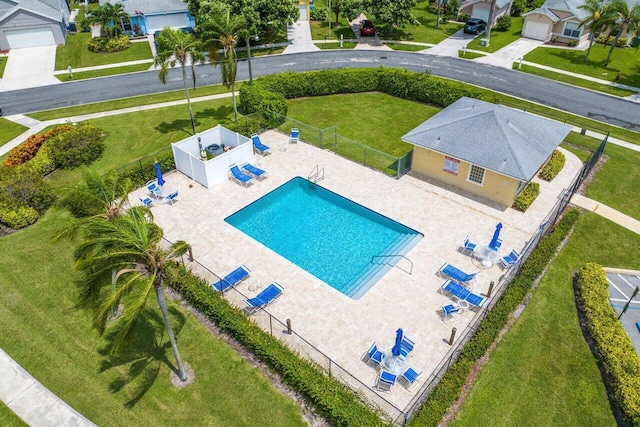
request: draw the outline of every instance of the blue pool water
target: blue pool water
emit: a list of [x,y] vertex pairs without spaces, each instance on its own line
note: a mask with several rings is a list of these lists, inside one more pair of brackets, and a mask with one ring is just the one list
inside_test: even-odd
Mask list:
[[225,219],[227,222],[349,297],[357,300],[380,279],[398,257],[372,258],[376,256],[388,254],[405,254],[424,236],[418,232],[303,178],[296,177]]

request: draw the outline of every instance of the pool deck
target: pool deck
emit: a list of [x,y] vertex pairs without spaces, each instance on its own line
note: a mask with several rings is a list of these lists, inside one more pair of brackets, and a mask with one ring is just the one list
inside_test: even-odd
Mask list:
[[[289,318],[294,331],[366,385],[374,386],[378,373],[360,359],[373,340],[383,349],[393,346],[396,328],[401,327],[416,344],[411,356],[411,367],[423,373],[409,392],[397,383],[390,393],[378,392],[389,402],[403,410],[451,348],[447,343],[453,326],[461,333],[476,313],[467,310],[455,322],[443,323],[436,310],[452,300],[438,291],[444,280],[436,275],[442,263],[448,262],[467,272],[479,272],[473,291],[483,295],[492,281],[498,282],[504,272],[497,266],[480,270],[469,256],[458,252],[466,233],[476,244],[488,244],[498,222],[503,222],[501,256],[523,248],[557,200],[558,195],[567,187],[582,165],[578,158],[561,148],[567,159],[564,169],[551,183],[540,181],[541,193],[525,214],[487,201],[441,184],[436,185],[419,176],[406,175],[399,179],[392,178],[329,152],[304,143],[283,147],[289,136],[275,131],[269,131],[261,135],[261,140],[272,148],[272,153],[263,158],[256,155],[255,165],[269,172],[269,177],[246,188],[228,180],[208,190],[178,171],[164,175],[168,185],[180,194],[174,205],[158,204],[150,209],[169,241],[184,240],[192,245],[194,258],[221,277],[244,263],[252,270],[251,278],[237,286],[239,292],[227,292],[228,299],[243,307],[243,295],[251,297],[275,280],[284,287],[284,293],[266,309],[284,324]],[[296,176],[307,177],[316,165],[324,169],[325,177],[318,184],[423,233],[425,237],[406,255],[414,263],[412,275],[394,267],[359,300],[352,300],[238,230],[224,222],[225,218]],[[282,326],[273,322],[273,334],[301,353],[308,353],[309,347],[284,332]],[[264,312],[253,316],[258,323],[269,331],[269,316]],[[195,272],[211,282],[215,277],[191,263]],[[249,292],[250,279],[259,279],[261,288]],[[130,196],[136,202],[146,189],[139,189]],[[317,361],[323,358],[316,353],[311,355]],[[331,371],[336,375],[339,370],[334,366]]]

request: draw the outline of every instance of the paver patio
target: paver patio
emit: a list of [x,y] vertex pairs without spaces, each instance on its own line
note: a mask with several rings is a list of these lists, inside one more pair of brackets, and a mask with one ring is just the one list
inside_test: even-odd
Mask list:
[[[181,239],[191,243],[196,260],[221,277],[244,263],[252,270],[251,278],[258,278],[262,288],[249,292],[250,278],[225,295],[236,304],[243,306],[243,296],[251,297],[272,282],[277,280],[284,288],[284,293],[266,309],[283,324],[270,323],[268,314],[262,312],[252,317],[262,326],[303,354],[308,354],[322,366],[329,367],[321,356],[298,338],[286,334],[282,325],[289,319],[295,332],[367,386],[373,387],[377,372],[360,360],[373,340],[383,349],[393,346],[396,329],[400,327],[417,343],[412,355],[411,367],[423,372],[410,392],[397,383],[390,394],[379,392],[388,402],[403,410],[450,349],[447,342],[453,325],[458,329],[458,338],[476,313],[467,310],[456,322],[444,324],[436,313],[440,306],[452,300],[438,291],[444,280],[435,274],[446,260],[468,273],[479,270],[470,257],[457,251],[467,233],[476,244],[485,245],[490,241],[497,223],[503,222],[501,256],[513,249],[521,250],[556,202],[559,194],[568,186],[582,165],[577,157],[563,149],[567,161],[563,170],[550,184],[541,180],[541,194],[525,214],[413,175],[395,179],[303,142],[280,151],[281,143],[290,137],[274,130],[261,134],[261,140],[272,148],[273,153],[263,158],[256,156],[255,164],[269,172],[269,178],[244,188],[228,180],[208,190],[179,172],[165,173],[165,179],[172,189],[180,191],[178,201],[172,205],[159,204],[152,208],[155,220],[164,230],[166,238],[172,241]],[[224,222],[225,218],[296,176],[307,177],[316,164],[325,169],[325,179],[318,184],[421,232],[425,237],[406,255],[414,263],[412,275],[394,267],[359,300],[352,300],[238,230]],[[504,272],[497,266],[480,271],[473,292],[482,294],[487,291],[490,281],[498,282]],[[189,263],[195,271],[211,283],[216,278],[195,264]],[[131,194],[131,200],[137,202],[144,188]],[[331,365],[332,374],[340,376],[340,369]]]

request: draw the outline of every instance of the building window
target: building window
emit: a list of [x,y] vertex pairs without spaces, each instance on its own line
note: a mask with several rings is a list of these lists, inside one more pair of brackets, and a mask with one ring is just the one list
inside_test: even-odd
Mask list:
[[469,173],[468,180],[474,183],[481,185],[483,184],[484,177],[485,173],[485,169],[481,167],[472,164]]
[[121,17],[121,27],[123,30],[124,31],[132,31],[132,27],[131,25],[130,18],[128,17]]
[[579,26],[579,23],[573,22],[567,22],[566,21],[565,26],[563,33],[564,36],[574,38],[579,38],[580,36],[581,30]]

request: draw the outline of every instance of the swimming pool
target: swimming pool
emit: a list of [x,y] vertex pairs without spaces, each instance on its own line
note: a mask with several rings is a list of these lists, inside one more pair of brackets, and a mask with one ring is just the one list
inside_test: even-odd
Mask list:
[[393,254],[405,254],[424,236],[418,232],[303,178],[296,177],[225,219],[230,224],[344,294],[354,299],[361,298],[389,269],[400,257],[378,257]]

